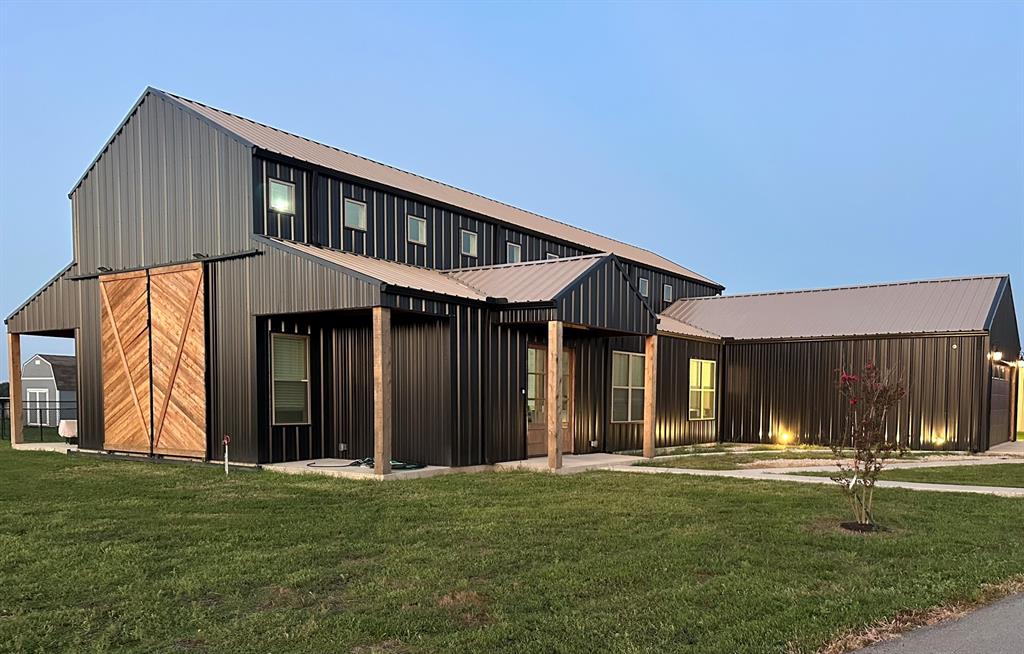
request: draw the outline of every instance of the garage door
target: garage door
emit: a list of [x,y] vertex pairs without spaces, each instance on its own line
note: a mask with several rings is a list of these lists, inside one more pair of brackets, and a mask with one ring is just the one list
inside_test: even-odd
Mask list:
[[203,271],[200,263],[101,277],[105,433],[104,448],[108,450],[197,457],[206,455],[205,331]]

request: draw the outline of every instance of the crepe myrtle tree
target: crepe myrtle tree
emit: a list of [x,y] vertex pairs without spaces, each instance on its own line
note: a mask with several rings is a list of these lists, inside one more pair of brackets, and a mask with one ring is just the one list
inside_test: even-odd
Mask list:
[[[872,506],[875,484],[887,460],[893,456],[901,456],[905,450],[903,444],[890,442],[886,437],[886,421],[888,413],[897,406],[907,391],[893,371],[882,371],[872,362],[868,362],[859,375],[839,368],[837,389],[850,406],[846,416],[846,424],[840,440],[832,446],[839,472],[831,478],[838,483],[850,500],[858,528],[868,530],[875,528]],[[851,461],[848,453],[852,453]]]

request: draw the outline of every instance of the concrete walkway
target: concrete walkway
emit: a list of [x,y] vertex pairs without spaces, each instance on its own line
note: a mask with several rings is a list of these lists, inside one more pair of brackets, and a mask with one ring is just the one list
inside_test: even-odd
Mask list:
[[[682,474],[698,476],[723,477],[746,479],[834,485],[834,481],[827,477],[811,476],[802,476],[792,473],[811,472],[831,472],[835,470],[835,466],[799,466],[775,468],[754,468],[735,470],[709,470],[626,465],[611,465],[604,469],[624,472],[658,474]],[[878,488],[898,488],[938,492],[947,492],[970,493],[1011,497],[1024,497],[1024,488],[980,486],[929,483],[902,481],[877,481]],[[1024,467],[1024,463],[1018,458],[964,456],[954,460],[895,463],[888,465],[890,469],[924,468],[931,467],[948,467],[960,465],[989,465],[1001,463],[1018,463]]]
[[1024,652],[1024,595],[1016,595],[979,609],[959,619],[922,628],[909,632],[898,639],[876,644],[860,650],[866,654],[1007,654]]

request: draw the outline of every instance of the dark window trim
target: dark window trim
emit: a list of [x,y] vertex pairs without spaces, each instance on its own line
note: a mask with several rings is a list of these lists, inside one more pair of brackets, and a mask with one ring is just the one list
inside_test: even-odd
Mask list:
[[649,297],[649,279],[646,277],[639,277],[638,284],[638,290],[641,296],[646,298]]
[[[312,424],[310,365],[310,340],[308,334],[293,334],[278,332],[271,332],[270,360],[271,376],[271,426],[307,426]],[[276,417],[276,408],[275,385],[276,381],[274,369],[274,341],[281,337],[303,340],[305,345],[306,369],[306,379],[302,380],[306,386],[306,422],[277,422]]]
[[[629,385],[629,365],[627,362],[627,386],[617,386],[614,382],[614,364],[615,354],[624,354],[631,358],[627,361],[631,361],[633,357],[638,357],[642,359],[644,363],[644,370],[646,375],[646,357],[644,353],[640,353],[620,350],[612,350],[611,366],[609,367],[612,392],[616,389],[627,389],[627,420],[615,420],[612,404],[609,405],[609,419],[612,424],[642,424],[643,420],[643,413],[641,410],[641,415],[639,419],[634,419],[631,415],[631,394],[633,390],[644,390],[646,393],[645,385],[637,386]],[[612,393],[609,396],[609,402],[612,402]]]
[[[693,413],[694,407],[689,405],[690,401],[689,395],[687,396],[688,408],[688,421],[711,421],[716,420],[717,416],[717,360],[697,357],[693,357],[689,358],[690,368],[692,371],[692,362],[696,361],[701,364],[708,363],[712,363],[712,383],[711,387],[703,386],[694,387],[694,379],[688,379],[688,391],[691,393],[695,391],[701,394],[706,393],[710,393],[713,399],[712,404],[712,415],[709,417],[693,417]],[[698,410],[703,406],[702,402]]]
[[[274,177],[268,175],[267,202],[268,210],[274,213],[285,216],[295,216],[297,208],[296,193],[296,186],[295,182],[289,181]],[[291,211],[279,211],[271,206],[272,199],[271,185],[275,183],[280,184],[291,188]]]
[[[342,196],[342,225],[343,229],[351,229],[366,232],[368,227],[367,210],[367,203],[363,201]],[[350,202],[362,206],[363,212],[364,224],[360,226],[349,225],[346,220],[347,212],[347,206]]]
[[[427,219],[413,214],[407,214],[407,223],[406,230],[407,242],[415,245],[426,246],[428,242],[427,231]],[[423,236],[423,241],[415,240],[410,236],[411,231],[409,228],[411,221],[417,221],[423,224],[422,232]]]
[[[460,255],[477,258],[479,250],[479,237],[478,233],[468,229],[460,228]],[[466,234],[471,234],[473,237],[474,252],[468,252],[464,249],[465,241],[463,237]]]
[[[517,263],[522,262],[522,245],[511,241],[506,241],[506,263]],[[510,248],[514,248],[517,253],[517,257],[515,262],[509,260],[509,254]]]

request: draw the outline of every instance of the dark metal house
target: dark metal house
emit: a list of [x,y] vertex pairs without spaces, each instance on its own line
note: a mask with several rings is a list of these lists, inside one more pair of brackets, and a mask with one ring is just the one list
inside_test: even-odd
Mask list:
[[[360,157],[155,89],[148,88],[72,191],[74,260],[7,319],[13,362],[20,359],[20,334],[75,337],[78,366],[80,449],[220,460],[223,436],[231,436],[231,459],[251,463],[374,456],[379,474],[387,473],[390,458],[440,465],[464,466],[546,455],[551,467],[560,467],[562,454],[641,449],[746,437],[719,428],[734,409],[726,361],[738,340],[676,312],[677,301],[719,295],[723,286],[656,254]],[[957,446],[984,447],[984,441],[957,441]],[[1006,340],[1007,360],[1018,354]],[[19,382],[12,368],[12,398]]]
[[[718,294],[723,286],[656,254],[319,144],[155,89],[148,89],[71,192],[75,260],[7,319],[15,357],[20,333],[75,337],[79,366],[79,448],[221,459],[223,435],[230,435],[232,459],[256,463],[338,456],[396,458],[438,465],[470,465],[546,454],[557,467],[562,452],[584,453],[642,447],[644,430],[653,435],[655,379],[645,376],[644,349],[656,347],[657,313],[679,298]],[[715,440],[714,411],[692,422],[687,419],[687,391],[660,398],[666,406],[663,444]],[[720,352],[716,340],[698,332],[663,348],[707,360],[709,377]],[[665,381],[684,388],[689,363],[664,366]]]

